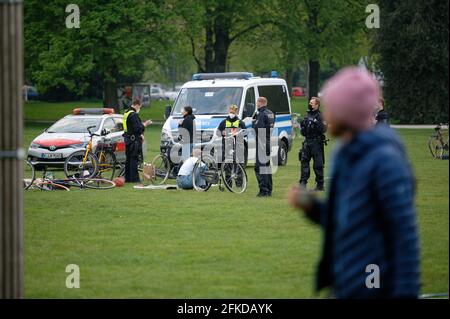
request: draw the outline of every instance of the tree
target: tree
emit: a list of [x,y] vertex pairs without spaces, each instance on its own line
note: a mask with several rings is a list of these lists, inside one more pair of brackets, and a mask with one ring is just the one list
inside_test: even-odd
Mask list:
[[191,44],[192,50],[192,54],[197,64],[199,72],[225,72],[227,69],[227,64],[229,56],[229,49],[233,42],[247,34],[251,31],[258,28],[267,23],[271,23],[271,19],[266,19],[259,13],[263,11],[262,9],[267,1],[260,1],[252,0],[246,1],[224,0],[191,0],[187,1],[180,1],[178,6],[180,15],[184,23],[185,32]]
[[145,59],[157,56],[164,48],[164,34],[172,27],[172,23],[167,23],[171,12],[164,1],[114,0],[107,1],[97,0],[81,0],[77,2],[81,15],[81,23],[80,28],[66,28],[64,23],[66,15],[65,11],[66,1],[55,0],[44,3],[36,0],[25,1],[25,31],[26,37],[25,46],[27,54],[26,59],[30,76],[38,85],[44,91],[51,87],[64,86],[69,90],[81,95],[86,91],[89,84],[94,79],[101,82],[104,92],[104,106],[113,107],[118,111],[118,106],[116,84],[120,81],[131,81],[139,79],[145,71],[143,67]]
[[272,16],[277,17],[275,24],[279,29],[286,44],[284,47],[287,64],[286,74],[290,74],[292,66],[291,59],[297,56],[298,59],[304,59],[308,66],[308,93],[309,97],[318,95],[321,63],[333,63],[337,65],[355,64],[362,53],[367,49],[365,19],[365,5],[367,1],[355,0],[330,1],[326,0],[277,0],[273,9]]
[[448,122],[449,95],[448,68],[448,10],[449,5],[448,1],[432,0],[404,0],[394,1],[383,0],[379,2],[381,15],[380,29],[375,32],[373,52],[378,58],[378,65],[382,72],[384,79],[384,95],[390,115],[397,121],[403,123],[431,123]]

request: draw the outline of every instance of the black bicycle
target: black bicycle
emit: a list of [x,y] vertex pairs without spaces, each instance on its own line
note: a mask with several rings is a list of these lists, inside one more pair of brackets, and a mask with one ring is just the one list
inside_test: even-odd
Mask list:
[[170,160],[171,156],[171,151],[174,146],[178,147],[179,151],[178,155],[181,157],[181,144],[177,143],[172,139],[170,139],[162,144],[160,148],[160,154],[156,155],[151,162],[151,169],[149,169],[150,173],[144,177],[145,179],[150,181],[153,185],[160,185],[165,183],[169,179],[176,179],[178,170],[181,164],[175,164]]
[[219,191],[224,191],[223,185],[231,192],[239,194],[246,191],[248,183],[248,178],[244,166],[236,161],[236,138],[237,134],[231,134],[225,138],[225,141],[231,139],[233,144],[231,149],[228,154],[225,154],[224,159],[221,163],[217,163],[214,157],[210,155],[203,155],[199,158],[194,166],[193,173],[193,185],[195,190],[200,191],[208,191],[212,185],[218,185]]

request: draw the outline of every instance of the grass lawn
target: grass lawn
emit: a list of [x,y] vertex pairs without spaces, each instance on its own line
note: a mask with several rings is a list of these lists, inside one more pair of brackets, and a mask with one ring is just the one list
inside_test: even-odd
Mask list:
[[[103,107],[103,106],[101,101],[95,102],[73,102],[55,103],[36,101],[32,101],[30,102],[25,102],[24,113],[24,117],[26,121],[55,121],[66,115],[71,113],[73,109],[81,107],[86,108],[92,108]],[[164,121],[164,113],[166,105],[173,105],[173,101],[152,101],[151,106],[142,108],[140,115],[142,119],[151,119],[159,122]],[[307,102],[305,97],[291,99],[293,113],[296,112],[304,114],[306,110]]]
[[[238,298],[301,298],[316,297],[312,290],[316,263],[319,257],[321,232],[287,205],[285,195],[288,188],[298,180],[299,166],[296,156],[301,142],[297,140],[287,166],[279,169],[274,178],[274,196],[270,199],[256,199],[256,182],[252,167],[248,168],[249,188],[245,194],[236,195],[213,188],[207,194],[190,191],[135,190],[130,186],[104,191],[93,190],[64,192],[25,191],[25,297],[30,298]],[[448,292],[449,228],[448,182],[449,161],[432,160],[426,147],[426,141],[432,130],[404,130],[399,131],[406,144],[415,170],[418,183],[417,203],[422,251],[422,293]],[[67,289],[65,285],[65,267],[69,264],[79,264],[81,276],[81,289]],[[160,125],[146,131],[146,140],[149,144],[146,159],[150,160],[158,152]],[[25,131],[25,145],[47,126],[43,124],[28,124]],[[328,154],[332,145],[325,148]]]

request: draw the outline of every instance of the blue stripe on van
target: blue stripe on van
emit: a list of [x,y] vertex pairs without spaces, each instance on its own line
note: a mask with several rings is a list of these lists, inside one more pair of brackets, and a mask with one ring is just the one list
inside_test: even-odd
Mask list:
[[[219,118],[200,119],[196,119],[195,121],[197,128],[198,126],[199,128],[201,124],[201,129],[206,130],[212,130],[218,127],[221,122],[226,118],[224,117],[217,117]],[[275,123],[283,121],[290,121],[291,119],[291,115],[289,114],[283,114],[281,115],[276,115],[275,119]],[[183,119],[177,118],[179,119],[171,119],[170,122],[170,126],[171,130],[177,130],[178,128],[178,122],[182,120]],[[246,124],[246,128],[251,128],[251,122],[250,122]],[[279,131],[280,130],[285,127],[278,127]],[[287,129],[291,126],[286,126]]]

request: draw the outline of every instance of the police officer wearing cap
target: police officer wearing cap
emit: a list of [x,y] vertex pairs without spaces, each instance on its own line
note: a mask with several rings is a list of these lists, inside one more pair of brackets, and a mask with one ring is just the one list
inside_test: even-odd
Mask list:
[[299,159],[301,163],[301,170],[300,185],[306,188],[307,183],[310,176],[310,162],[313,158],[313,167],[316,178],[316,190],[320,191],[324,191],[324,149],[326,126],[323,121],[321,113],[319,109],[320,107],[320,101],[318,97],[312,97],[309,104],[307,114],[300,124],[301,133],[305,138],[299,154]]
[[255,131],[256,137],[256,159],[254,168],[259,187],[258,197],[268,197],[272,196],[272,174],[270,164],[271,143],[270,142],[272,132],[274,125],[274,114],[267,107],[267,99],[264,97],[259,97],[257,101],[257,111],[253,117],[253,121],[252,125]]
[[124,113],[123,124],[124,132],[123,136],[125,141],[126,149],[125,176],[125,182],[132,183],[139,183],[140,181],[138,170],[138,167],[143,158],[142,149],[143,135],[145,128],[151,124],[151,119],[142,123],[138,114],[141,108],[141,103],[139,99],[135,99],[129,109]]

